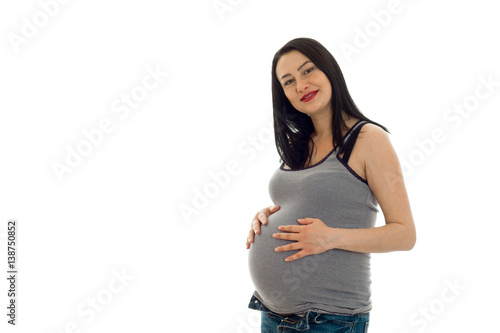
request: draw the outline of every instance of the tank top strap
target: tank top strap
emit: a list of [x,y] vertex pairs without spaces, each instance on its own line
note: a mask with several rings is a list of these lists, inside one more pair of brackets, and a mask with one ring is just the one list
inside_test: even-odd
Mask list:
[[345,138],[344,143],[343,155],[342,160],[344,160],[346,164],[347,163],[355,143],[358,135],[360,131],[363,126],[364,125],[368,123],[367,121],[358,121],[353,127],[347,137]]

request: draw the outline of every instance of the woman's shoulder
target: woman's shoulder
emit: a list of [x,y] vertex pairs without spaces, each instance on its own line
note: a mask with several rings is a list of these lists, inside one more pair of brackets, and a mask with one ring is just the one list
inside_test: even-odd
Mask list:
[[357,143],[363,151],[363,155],[367,156],[376,157],[382,157],[388,153],[392,153],[394,149],[391,143],[388,133],[382,128],[376,124],[371,123],[367,122],[362,127],[357,138]]
[[365,134],[365,136],[378,136],[387,134],[387,133],[384,129],[377,125],[369,121],[367,121],[355,118],[351,118],[347,123],[346,121],[346,128],[347,126],[346,132],[350,130],[354,127],[360,127],[360,131],[359,129],[360,134]]
[[360,125],[362,126],[360,133],[364,133],[369,136],[386,136],[387,138],[387,132],[381,127],[373,123],[369,122],[364,122]]

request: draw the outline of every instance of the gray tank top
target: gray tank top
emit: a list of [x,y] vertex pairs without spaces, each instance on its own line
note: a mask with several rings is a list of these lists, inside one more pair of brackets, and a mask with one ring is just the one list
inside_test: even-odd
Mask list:
[[287,244],[292,241],[273,239],[272,234],[278,232],[278,226],[299,224],[295,219],[308,217],[321,219],[328,227],[341,228],[371,228],[375,226],[378,204],[366,181],[354,172],[346,163],[360,129],[367,122],[359,121],[343,136],[346,149],[342,160],[338,155],[338,147],[334,148],[324,159],[309,167],[293,170],[284,169],[284,163],[276,170],[269,182],[269,193],[274,204],[280,206],[280,210],[268,217],[268,225],[262,226],[260,235],[256,235],[249,251],[249,271],[255,287],[254,295],[270,310],[279,314],[302,314],[309,310],[323,313],[349,315],[368,312],[372,309],[371,301],[370,254],[333,249],[320,254],[312,255],[290,262],[283,260],[297,251],[275,252],[277,246]]

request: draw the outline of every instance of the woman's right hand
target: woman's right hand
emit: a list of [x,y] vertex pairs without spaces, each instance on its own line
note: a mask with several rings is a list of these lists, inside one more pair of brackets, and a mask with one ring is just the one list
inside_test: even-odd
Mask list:
[[246,248],[249,249],[251,243],[253,243],[255,234],[260,234],[260,231],[261,223],[266,226],[267,222],[267,217],[279,210],[280,206],[270,206],[259,211],[254,217],[252,221],[251,228],[249,234],[248,238],[247,236]]

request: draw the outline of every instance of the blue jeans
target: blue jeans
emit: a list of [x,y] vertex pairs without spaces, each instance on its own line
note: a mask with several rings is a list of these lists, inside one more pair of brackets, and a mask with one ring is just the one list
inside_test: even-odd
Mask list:
[[293,332],[299,332],[320,333],[324,332],[333,333],[364,333],[368,332],[369,318],[369,313],[365,313],[352,315],[340,315],[324,314],[312,311],[308,311],[302,316],[296,315],[284,316],[274,313],[266,307],[253,295],[248,307],[250,308],[261,311],[261,333],[268,333]]

